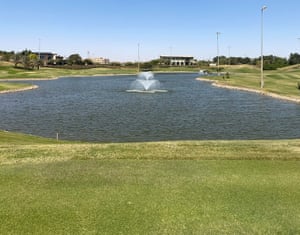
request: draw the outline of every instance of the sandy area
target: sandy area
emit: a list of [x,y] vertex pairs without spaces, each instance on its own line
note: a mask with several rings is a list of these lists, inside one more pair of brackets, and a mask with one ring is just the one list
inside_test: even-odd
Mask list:
[[4,79],[0,79],[0,82],[6,82],[21,81],[35,81],[50,80],[55,80],[61,78],[59,77],[55,77],[51,78],[12,78]]
[[26,88],[15,89],[0,91],[0,94],[9,93],[24,91],[35,89],[39,88],[38,87],[37,85],[31,85],[33,86],[24,87]]
[[227,85],[219,84],[218,82],[210,80],[211,79],[201,78],[196,78],[196,80],[209,82],[212,83],[213,86],[223,88],[231,89],[235,90],[239,90],[248,92],[252,92],[257,93],[261,95],[264,95],[272,97],[278,99],[280,99],[293,102],[300,103],[300,98],[294,98],[281,95],[276,94],[269,92],[264,91],[256,89],[252,89],[248,88],[238,87]]

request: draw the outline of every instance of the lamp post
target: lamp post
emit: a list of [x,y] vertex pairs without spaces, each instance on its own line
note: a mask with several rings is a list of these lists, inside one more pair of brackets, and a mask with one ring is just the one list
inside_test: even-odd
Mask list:
[[265,88],[264,87],[264,82],[263,67],[264,66],[263,61],[263,14],[265,9],[266,11],[267,7],[265,6],[264,5],[261,9],[261,83],[260,81],[261,89]]
[[230,54],[231,46],[228,46],[228,63],[229,67],[231,63]]
[[137,68],[138,72],[137,70],[138,74],[140,71],[140,45],[138,42],[138,49],[137,47],[138,51],[138,70]]
[[39,37],[38,42],[38,60],[40,60],[40,50],[41,40]]
[[217,38],[217,72],[219,76],[219,36],[220,32],[216,32]]

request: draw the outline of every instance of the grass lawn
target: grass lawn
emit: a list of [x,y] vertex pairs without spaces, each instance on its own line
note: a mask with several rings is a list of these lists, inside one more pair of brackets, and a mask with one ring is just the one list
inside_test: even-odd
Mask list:
[[[286,67],[281,69],[270,71],[264,71],[264,91],[293,98],[300,99],[300,91],[298,88],[298,82],[300,82],[300,69],[298,65],[294,66]],[[260,71],[257,67],[244,65],[239,66],[231,66],[224,69],[230,73],[230,79],[223,79],[223,76],[212,77],[208,77],[208,78],[216,81],[220,84],[247,88],[260,90]]]
[[300,140],[252,141],[187,141],[140,143],[97,144],[64,142],[0,131],[0,234],[300,234]]
[[27,84],[16,83],[0,82],[0,93],[4,91],[13,90],[17,90],[25,88],[31,86]]
[[136,69],[125,69],[127,68],[121,69],[102,68],[80,69],[81,70],[75,69],[74,70],[70,69],[48,68],[44,67],[40,68],[40,70],[26,70],[18,68],[15,68],[11,66],[0,66],[0,79],[19,78],[35,79],[36,78],[55,78],[65,76],[86,76],[112,74],[132,74],[136,73]]

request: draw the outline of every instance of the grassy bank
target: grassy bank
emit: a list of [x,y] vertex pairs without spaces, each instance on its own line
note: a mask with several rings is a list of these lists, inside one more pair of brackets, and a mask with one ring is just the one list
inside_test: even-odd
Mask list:
[[198,141],[139,143],[97,144],[63,142],[19,134],[0,132],[0,234],[214,234],[300,234],[300,170],[300,140],[264,141]]
[[[300,66],[293,66],[271,71],[264,71],[264,87],[263,92],[269,92],[275,94],[289,97],[297,99],[300,99],[300,91],[298,88],[298,82],[300,82]],[[206,77],[217,82],[222,85],[226,85],[260,90],[260,71],[257,67],[251,66],[241,65],[243,66],[230,66],[224,69],[230,73],[230,77],[224,79],[223,76]]]
[[[13,79],[17,78],[24,79],[49,78],[55,78],[65,76],[93,76],[97,75],[118,74],[137,74],[137,68],[131,67],[103,67],[83,69],[78,69],[56,68],[52,68],[42,67],[38,70],[27,70],[19,68],[15,68],[12,63],[8,63],[0,62],[0,79]],[[158,71],[165,72],[177,72],[175,71],[197,72],[197,68],[179,67],[174,67],[172,68],[163,68]]]
[[72,69],[52,68],[42,67],[38,70],[27,70],[16,68],[11,65],[2,65],[0,68],[0,79],[13,79],[18,78],[25,79],[48,78],[55,78],[65,76],[87,76],[111,74],[132,74],[136,73],[136,69],[122,68],[118,68],[114,69],[110,68],[102,68],[80,69]]
[[16,91],[25,89],[30,87],[33,85],[26,84],[16,83],[0,82],[0,93],[3,93],[9,91]]
[[80,69],[73,69],[51,68],[42,67],[38,70],[27,70],[19,68],[15,68],[12,63],[8,63],[0,62],[0,92],[8,91],[12,91],[29,88],[33,85],[29,84],[15,84],[10,82],[6,82],[7,80],[14,79],[47,79],[56,78],[66,76],[90,76],[112,74],[132,74],[136,73],[136,69],[124,68],[114,68],[116,69],[108,68],[102,68]]

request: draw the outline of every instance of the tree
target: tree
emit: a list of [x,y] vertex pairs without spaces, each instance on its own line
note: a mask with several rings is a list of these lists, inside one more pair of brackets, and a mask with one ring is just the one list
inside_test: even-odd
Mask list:
[[159,65],[160,61],[160,59],[156,59],[152,60],[149,62],[152,66],[156,66]]
[[126,62],[123,64],[127,67],[134,67],[136,65],[132,62]]
[[150,62],[143,62],[145,63],[141,63],[140,68],[145,71],[152,70],[153,66]]
[[289,57],[288,62],[289,65],[300,64],[300,55],[297,53],[291,53]]
[[26,69],[32,69],[36,68],[39,69],[39,62],[38,55],[34,53],[33,53],[29,50],[25,49],[27,50],[25,50],[21,52],[16,54],[15,59],[15,67],[17,67],[19,63],[20,64]]
[[82,63],[82,59],[80,55],[78,54],[73,54],[69,56],[67,60],[67,63],[70,65],[81,65]]
[[275,69],[280,68],[285,66],[289,63],[288,62],[286,58],[277,57],[277,56],[270,55],[268,56],[264,56],[264,69],[267,70],[277,70]]
[[88,65],[93,65],[94,64],[92,60],[90,59],[86,59],[82,62],[87,66]]
[[0,51],[0,60],[5,61],[10,61],[14,59],[15,55],[14,51],[8,52],[4,51]]
[[[271,55],[268,55],[263,57],[264,65],[264,70],[277,70],[275,69],[280,68],[288,65],[288,60],[285,58],[275,56]],[[255,61],[254,61],[257,66],[260,66],[261,61],[261,57],[257,58],[256,57]]]
[[33,53],[29,53],[28,56],[28,68],[34,69],[36,67],[38,70],[39,68],[39,60],[38,55]]

